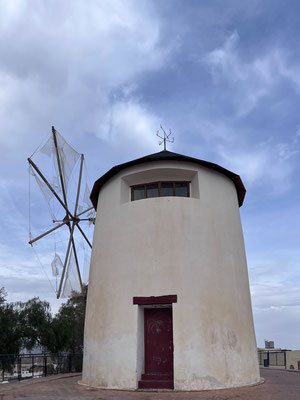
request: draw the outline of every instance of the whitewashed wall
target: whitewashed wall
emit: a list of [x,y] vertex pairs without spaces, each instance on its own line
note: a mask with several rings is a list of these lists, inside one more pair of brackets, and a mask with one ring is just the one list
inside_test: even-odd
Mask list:
[[[176,390],[201,390],[253,384],[260,380],[251,306],[246,259],[236,190],[232,181],[223,175],[192,163],[169,161],[159,161],[132,167],[122,171],[105,184],[100,192],[93,244],[85,330],[83,383],[104,388],[136,389],[143,363],[141,329],[141,310],[132,302],[133,296],[157,296],[177,294],[179,300],[173,307],[174,359],[174,384]],[[130,201],[130,185],[158,180],[192,180],[191,198],[167,197]]]

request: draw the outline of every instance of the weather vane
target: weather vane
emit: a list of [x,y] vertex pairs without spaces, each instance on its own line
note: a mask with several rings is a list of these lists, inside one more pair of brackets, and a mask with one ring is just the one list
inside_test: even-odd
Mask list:
[[162,126],[162,124],[160,127],[164,134],[164,136],[163,137],[159,135],[159,131],[158,130],[156,135],[161,139],[163,140],[159,142],[159,144],[160,146],[163,142],[164,144],[164,151],[168,150],[166,148],[166,144],[167,142],[174,143],[174,138],[170,139],[169,138],[172,133],[170,128],[169,130],[169,134],[166,133]]

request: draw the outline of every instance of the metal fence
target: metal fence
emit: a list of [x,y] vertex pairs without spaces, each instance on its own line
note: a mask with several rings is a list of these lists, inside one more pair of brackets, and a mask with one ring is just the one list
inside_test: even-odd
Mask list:
[[83,355],[74,353],[61,353],[59,354],[22,354],[18,355],[4,354],[0,354],[0,381],[6,381],[15,379],[20,380],[31,378],[36,378],[49,375],[63,373],[82,372],[82,365]]
[[266,367],[279,367],[286,368],[286,352],[284,351],[259,351],[258,353],[259,365]]

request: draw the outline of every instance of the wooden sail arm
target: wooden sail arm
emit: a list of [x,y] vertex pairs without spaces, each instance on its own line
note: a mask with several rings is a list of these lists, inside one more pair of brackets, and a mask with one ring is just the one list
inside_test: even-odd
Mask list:
[[62,273],[60,281],[59,288],[57,294],[57,299],[60,298],[61,292],[65,274],[66,269],[68,261],[70,251],[72,242],[75,224],[73,221],[70,231],[70,236],[69,240],[66,254],[63,267]]
[[29,241],[28,243],[31,245],[38,240],[42,238],[59,228],[67,223],[69,221],[65,221],[44,233]]
[[52,127],[52,131],[55,149],[58,167],[60,180],[62,189],[63,196],[66,207],[68,206],[67,203],[67,199],[64,181],[63,178],[61,162],[59,153],[58,148],[57,140],[56,135],[56,131],[53,125]]
[[73,219],[73,216],[67,207],[66,203],[65,205],[64,203],[57,194],[48,181],[36,165],[29,157],[28,159],[27,159],[30,164],[42,179],[49,189],[53,194],[59,202],[63,207],[68,215]]
[[82,153],[81,155],[81,159],[80,166],[79,177],[77,191],[75,206],[74,213],[75,218],[77,214],[77,211],[79,199],[81,184],[82,176],[82,172],[84,159],[84,155]]
[[92,247],[92,245],[83,231],[79,225],[80,224],[76,224],[76,225],[78,229],[81,233],[84,238],[90,247],[91,249]]
[[84,213],[88,213],[87,212],[92,210],[95,208],[92,206],[83,211],[77,214],[76,217],[78,217],[84,214]]
[[75,244],[74,238],[72,236],[72,244],[74,255],[76,267],[78,275],[80,287],[81,288],[81,292],[83,295],[83,286],[81,276],[79,265],[76,249]]

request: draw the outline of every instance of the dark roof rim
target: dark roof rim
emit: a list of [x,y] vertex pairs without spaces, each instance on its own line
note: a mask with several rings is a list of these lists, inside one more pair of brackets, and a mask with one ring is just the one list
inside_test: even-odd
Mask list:
[[172,152],[166,151],[162,151],[157,153],[152,154],[133,160],[117,165],[113,167],[97,180],[95,182],[91,193],[90,198],[95,210],[97,210],[97,205],[99,193],[103,185],[116,174],[125,169],[136,165],[151,162],[165,160],[174,161],[182,161],[194,163],[216,171],[226,176],[234,182],[237,192],[239,206],[241,207],[245,198],[246,190],[240,177],[240,176],[222,167],[217,164]]

